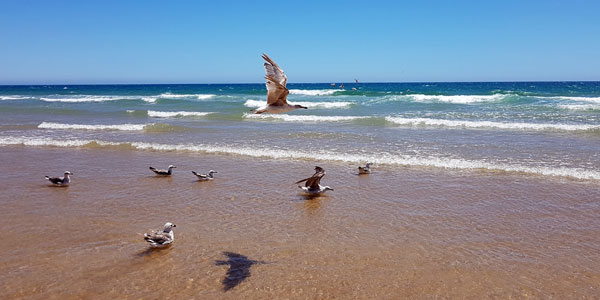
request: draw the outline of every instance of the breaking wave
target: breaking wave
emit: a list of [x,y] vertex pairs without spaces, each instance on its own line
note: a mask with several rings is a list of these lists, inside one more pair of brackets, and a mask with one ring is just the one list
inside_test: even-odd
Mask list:
[[150,110],[146,112],[149,117],[163,118],[184,117],[198,117],[205,116],[212,113],[213,112],[201,112],[179,111],[174,112],[160,111],[154,111]]
[[211,94],[181,94],[163,93],[158,96],[158,97],[166,99],[194,99],[203,100],[212,98],[216,96],[217,95]]
[[271,120],[269,119],[280,120],[290,122],[334,122],[349,121],[361,119],[367,119],[372,117],[364,116],[327,116],[305,115],[298,115],[276,114],[249,114],[247,113],[242,117],[252,119]]
[[275,159],[288,159],[319,160],[358,163],[368,161],[376,164],[421,167],[430,167],[446,169],[471,170],[475,171],[479,170],[497,172],[513,172],[534,175],[566,177],[584,180],[600,180],[600,172],[595,170],[561,167],[554,168],[550,167],[535,167],[503,163],[497,163],[478,160],[470,160],[429,156],[396,155],[388,153],[373,153],[366,155],[325,151],[305,151],[245,147],[223,145],[191,144],[166,144],[135,142],[125,142],[121,143],[95,140],[59,140],[47,138],[9,137],[0,137],[0,145],[48,146],[61,147],[117,147],[121,149],[165,151],[185,151],[246,156],[253,157],[263,157]]
[[313,96],[317,96],[332,95],[339,91],[343,91],[345,90],[333,89],[329,89],[313,90],[295,89],[291,89],[289,90],[290,94],[303,95]]
[[44,122],[40,124],[39,123],[38,128],[43,129],[63,129],[86,130],[109,130],[132,131],[139,131],[144,130],[146,126],[154,124],[126,124],[104,125],[99,125],[77,124],[69,124],[48,122]]
[[[288,102],[293,105],[297,104],[311,108],[348,108],[355,103],[351,102],[292,102]],[[266,101],[260,101],[248,99],[244,104],[244,106],[249,107],[261,107],[266,105]]]
[[68,102],[72,103],[87,102],[103,102],[107,101],[128,100],[138,100],[144,98],[140,96],[106,96],[84,95],[73,96],[67,97],[63,96],[59,97],[42,97],[38,99],[48,102]]
[[436,119],[426,118],[414,118],[392,117],[385,117],[386,121],[396,124],[402,125],[419,126],[453,127],[472,128],[491,128],[517,130],[534,130],[538,131],[545,130],[568,131],[581,131],[600,130],[600,125],[590,125],[558,124],[526,123],[513,122],[508,123],[489,121],[477,121],[455,120]]

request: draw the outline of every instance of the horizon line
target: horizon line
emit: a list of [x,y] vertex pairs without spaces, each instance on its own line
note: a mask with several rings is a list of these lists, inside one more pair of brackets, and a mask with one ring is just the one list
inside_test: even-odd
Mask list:
[[[264,82],[233,82],[229,83],[36,83],[26,84],[28,83],[14,84],[6,84],[0,83],[0,86],[75,86],[98,85],[98,86],[105,85],[217,85],[240,84],[252,85],[255,84],[264,84]],[[357,83],[372,84],[391,83],[408,84],[431,83],[537,83],[578,82],[585,82],[589,83],[594,82],[600,82],[600,80],[536,80],[532,81],[526,80],[521,81],[366,81]],[[340,84],[357,84],[353,81],[348,82],[288,82],[288,84],[333,84],[331,83]]]

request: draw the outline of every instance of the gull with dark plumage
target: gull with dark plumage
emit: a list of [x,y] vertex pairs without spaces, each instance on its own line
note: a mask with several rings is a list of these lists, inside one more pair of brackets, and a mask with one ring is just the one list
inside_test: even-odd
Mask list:
[[319,184],[322,178],[326,173],[324,169],[316,165],[315,169],[315,173],[311,177],[297,181],[296,184],[306,181],[305,186],[299,186],[303,191],[309,194],[314,195],[319,195],[329,190],[333,191],[334,189],[328,186],[323,186]]
[[68,186],[70,183],[70,175],[72,175],[74,174],[69,171],[65,171],[63,177],[53,177],[45,176],[45,179],[49,180],[51,183],[57,186]]
[[306,109],[308,108],[300,105],[292,105],[286,102],[289,91],[286,87],[287,82],[287,78],[283,70],[267,55],[263,53],[262,57],[265,61],[264,65],[266,73],[265,77],[267,90],[267,105],[252,111],[256,114],[269,113],[275,114],[288,112],[297,109]]
[[359,166],[358,169],[359,175],[368,174],[372,173],[371,172],[370,167],[372,164],[373,163],[367,163],[365,167]]
[[213,173],[219,173],[213,170],[211,170],[207,173],[209,174],[200,174],[194,171],[190,171],[198,178],[199,181],[206,181],[213,180],[214,178]]
[[167,170],[160,169],[160,170],[153,167],[149,167],[149,169],[153,171],[156,175],[165,176],[171,176],[172,174],[172,169],[177,167],[170,165]]
[[153,231],[150,233],[144,233],[144,240],[149,243],[151,247],[164,247],[171,244],[174,240],[174,234],[172,228],[176,227],[176,225],[169,222],[167,222],[164,226],[162,231]]

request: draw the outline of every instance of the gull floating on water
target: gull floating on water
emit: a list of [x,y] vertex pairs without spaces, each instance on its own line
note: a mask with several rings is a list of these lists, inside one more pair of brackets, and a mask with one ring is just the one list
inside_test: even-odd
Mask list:
[[213,171],[215,170],[211,170],[207,173],[209,174],[198,174],[197,172],[193,171],[191,172],[197,177],[199,181],[205,181],[212,180],[214,179],[213,174],[219,172]]
[[315,169],[315,173],[310,177],[296,182],[296,184],[306,181],[305,186],[298,186],[305,192],[314,195],[318,195],[325,192],[329,190],[333,191],[334,189],[328,186],[320,186],[320,182],[322,178],[326,173],[324,169],[316,165]]
[[170,244],[174,241],[174,234],[172,230],[176,225],[169,222],[166,222],[162,231],[153,231],[150,233],[144,233],[144,240],[149,243],[153,247],[161,247],[166,246]]
[[168,168],[168,170],[159,170],[153,167],[149,167],[149,169],[153,171],[155,174],[163,176],[168,176],[172,175],[172,169],[177,167],[170,165]]
[[367,163],[365,167],[359,166],[358,168],[359,174],[369,174],[371,173],[370,166],[373,164],[371,163]]
[[65,171],[63,177],[53,177],[45,176],[45,178],[51,182],[53,184],[59,186],[68,186],[70,183],[70,175],[72,175],[74,174],[69,171]]
[[265,80],[266,78],[267,96],[267,105],[253,111],[257,114],[268,113],[282,113],[291,111],[295,109],[299,109],[301,108],[306,109],[308,108],[300,105],[291,105],[287,103],[287,96],[289,93],[288,89],[286,88],[287,78],[284,72],[270,57],[263,53],[262,57],[265,61],[264,65],[266,73]]

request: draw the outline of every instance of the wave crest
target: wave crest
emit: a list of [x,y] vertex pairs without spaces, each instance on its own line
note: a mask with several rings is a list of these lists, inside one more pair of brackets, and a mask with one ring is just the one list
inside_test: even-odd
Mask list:
[[295,89],[291,89],[289,90],[290,94],[303,95],[313,96],[317,96],[332,95],[339,91],[343,91],[345,90],[333,89],[327,89],[313,90]]
[[367,119],[371,117],[365,116],[328,116],[306,115],[298,115],[276,114],[250,114],[246,113],[242,116],[245,118],[267,120],[271,119],[280,120],[288,122],[334,122],[351,121],[361,119]]
[[386,117],[386,121],[396,124],[402,125],[421,126],[453,127],[474,128],[493,128],[519,130],[534,130],[538,131],[545,130],[570,131],[583,131],[598,130],[600,129],[600,125],[584,125],[562,124],[521,123],[519,122],[512,123],[508,123],[489,121],[477,121],[455,120],[420,118],[387,117]]
[[185,151],[222,154],[240,155],[254,157],[263,157],[277,159],[301,159],[359,163],[369,161],[377,164],[422,167],[430,167],[446,169],[471,170],[473,171],[480,170],[522,173],[534,175],[566,177],[584,180],[600,180],[600,171],[577,168],[555,167],[534,167],[503,163],[499,163],[477,160],[470,160],[429,156],[396,155],[388,153],[374,153],[366,155],[339,153],[328,151],[309,151],[305,152],[294,150],[257,148],[222,145],[186,144],[164,144],[137,142],[125,142],[121,143],[93,140],[58,140],[47,138],[10,137],[0,137],[0,145],[48,146],[63,147],[117,147],[123,149],[169,151]]
[[[311,108],[349,108],[354,102],[292,102],[294,103],[288,102],[293,105],[297,104]],[[249,107],[258,108],[256,107],[261,107],[266,105],[266,101],[261,101],[249,99],[244,103],[244,106]]]
[[149,117],[163,118],[184,117],[200,117],[205,116],[212,113],[213,112],[201,112],[179,111],[174,112],[158,111],[154,111],[150,110],[146,112]]

